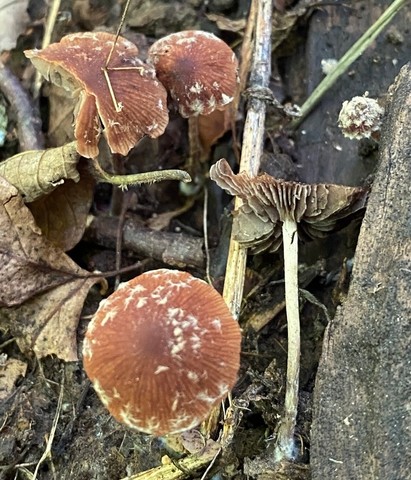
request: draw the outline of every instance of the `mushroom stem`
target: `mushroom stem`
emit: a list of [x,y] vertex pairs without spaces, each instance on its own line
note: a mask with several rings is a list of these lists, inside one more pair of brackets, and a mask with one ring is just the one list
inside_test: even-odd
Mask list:
[[147,172],[127,175],[119,175],[111,174],[102,169],[96,158],[92,159],[92,164],[94,167],[94,172],[98,180],[112,184],[120,187],[121,189],[126,190],[129,185],[138,185],[146,183],[153,183],[168,180],[173,180],[180,181],[187,183],[191,181],[190,175],[186,172],[182,170],[173,169]]
[[299,308],[298,285],[298,244],[297,225],[294,219],[286,217],[282,225],[284,260],[285,292],[288,340],[287,375],[284,413],[279,426],[275,449],[275,461],[280,461],[283,459],[292,460],[295,456],[294,432],[296,423],[298,399],[300,357],[300,331]]

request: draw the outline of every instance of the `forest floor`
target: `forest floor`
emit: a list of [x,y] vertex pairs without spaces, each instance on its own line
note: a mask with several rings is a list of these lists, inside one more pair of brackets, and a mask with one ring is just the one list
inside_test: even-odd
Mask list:
[[[22,233],[33,217],[56,246],[35,244],[36,261],[29,259],[9,276],[10,258],[1,243],[2,278],[8,278],[13,304],[0,306],[0,480],[120,480],[159,466],[166,454],[176,465],[174,474],[155,473],[137,478],[199,478],[228,479],[310,478],[310,432],[315,381],[325,328],[347,294],[361,218],[357,216],[350,224],[334,234],[301,245],[299,263],[301,330],[302,341],[299,404],[296,433],[301,449],[295,469],[279,477],[271,476],[269,453],[283,408],[287,354],[287,325],[285,311],[282,251],[249,255],[240,317],[243,339],[239,380],[232,393],[236,409],[231,442],[204,474],[210,463],[177,469],[186,454],[173,451],[170,441],[134,432],[116,422],[99,401],[82,367],[81,348],[87,326],[100,301],[115,289],[116,271],[122,282],[155,268],[179,268],[205,280],[208,272],[216,289],[222,292],[230,234],[232,199],[208,179],[209,166],[224,157],[234,166],[238,161],[246,111],[246,96],[242,96],[234,121],[235,132],[215,120],[216,135],[209,134],[210,126],[203,127],[201,141],[189,135],[188,122],[172,109],[165,134],[155,140],[144,138],[124,160],[118,155],[108,159],[107,169],[128,173],[178,168],[190,170],[195,183],[184,185],[171,181],[132,187],[125,191],[104,183],[94,184],[87,160],[80,161],[81,184],[47,200],[43,198],[29,204],[31,215],[22,202],[10,209],[9,199],[17,196],[4,188],[1,227],[4,239],[13,231]],[[329,183],[369,187],[377,163],[378,143],[374,138],[356,142],[343,137],[336,123],[342,102],[367,91],[384,104],[384,95],[407,58],[411,42],[406,19],[399,16],[325,96],[314,111],[295,131],[287,131],[286,118],[276,106],[268,104],[262,170],[276,177],[310,183]],[[301,105],[323,76],[320,60],[340,58],[391,1],[357,1],[353,8],[340,1],[323,4],[274,0],[270,88],[280,105]],[[155,39],[177,31],[195,29],[211,31],[228,43],[240,57],[251,2],[243,0],[177,1],[133,1],[121,34],[138,45],[142,59]],[[44,82],[35,101],[43,125],[37,125],[37,138],[22,149],[30,150],[42,143],[48,148],[62,146],[73,140],[73,100],[65,97],[63,90]],[[51,41],[73,32],[103,30],[115,33],[124,3],[101,0],[62,0]],[[2,53],[2,59],[31,95],[36,87],[35,70],[22,51],[40,47],[48,14],[44,1],[30,1],[28,17],[15,48]],[[22,150],[17,106],[2,98],[5,139],[0,152],[4,160]],[[84,272],[103,272],[104,282],[81,277]],[[206,205],[208,246],[205,256],[204,211]],[[201,162],[195,165],[187,161],[200,149]],[[44,280],[44,261],[55,270]],[[25,245],[20,238],[19,248],[29,251],[30,237]],[[67,266],[72,274],[63,279],[61,273]],[[15,248],[16,237],[6,239]]]

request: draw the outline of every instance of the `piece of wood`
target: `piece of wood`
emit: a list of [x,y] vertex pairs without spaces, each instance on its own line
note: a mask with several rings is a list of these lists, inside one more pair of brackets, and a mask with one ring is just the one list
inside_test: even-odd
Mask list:
[[372,479],[399,480],[411,478],[411,333],[411,197],[410,193],[411,171],[411,65],[404,66],[389,92],[389,105],[381,140],[380,163],[359,238],[352,281],[347,300],[325,332],[323,351],[316,382],[314,415],[312,427],[311,456],[313,480]]
[[[297,170],[301,181],[308,183],[334,183],[355,186],[360,185],[375,170],[375,158],[370,144],[366,154],[365,143],[355,142],[344,137],[338,126],[338,114],[344,101],[368,91],[371,98],[381,98],[404,64],[410,60],[411,36],[407,34],[411,17],[410,8],[406,6],[394,18],[387,28],[378,36],[376,40],[352,65],[336,82],[297,130],[295,139],[300,158]],[[340,59],[352,45],[380,16],[391,4],[393,0],[355,0],[355,2],[330,2],[335,4],[316,9],[310,19],[307,41],[304,47],[304,55],[305,72],[295,57],[291,57],[290,70],[287,76],[287,89],[293,96],[293,101],[302,104],[324,77],[321,67],[321,60],[331,58]]]

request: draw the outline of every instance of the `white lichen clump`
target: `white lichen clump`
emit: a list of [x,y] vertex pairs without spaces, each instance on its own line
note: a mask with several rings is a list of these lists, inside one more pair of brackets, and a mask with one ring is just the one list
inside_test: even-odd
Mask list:
[[326,59],[322,59],[321,62],[321,67],[324,74],[327,75],[331,73],[335,69],[338,64],[338,60],[334,58],[328,58]]
[[344,101],[339,115],[338,124],[345,136],[351,139],[355,139],[370,138],[373,133],[379,130],[382,122],[382,118],[384,114],[384,108],[379,105],[377,100],[368,97],[368,91],[362,96],[357,96],[348,101]]

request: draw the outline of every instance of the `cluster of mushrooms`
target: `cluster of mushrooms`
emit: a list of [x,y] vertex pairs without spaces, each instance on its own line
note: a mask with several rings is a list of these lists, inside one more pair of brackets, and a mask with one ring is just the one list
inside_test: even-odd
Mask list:
[[182,116],[186,118],[195,115],[207,115],[216,110],[224,110],[233,99],[238,85],[238,63],[234,53],[227,44],[211,33],[200,31],[183,31],[164,37],[153,44],[149,50],[146,63],[139,58],[137,46],[124,38],[105,32],[87,32],[67,35],[58,43],[52,44],[42,50],[28,50],[24,53],[46,79],[62,87],[77,99],[74,122],[78,153],[87,158],[95,158],[99,153],[98,144],[102,130],[112,153],[126,155],[145,135],[155,138],[163,134],[168,123],[167,93],[175,101]]
[[[185,272],[162,269],[145,273],[120,286],[107,300],[103,301],[88,327],[83,350],[84,368],[102,402],[117,420],[140,431],[155,435],[180,432],[197,426],[227,395],[236,383],[240,362],[241,331],[223,299],[211,286]],[[144,135],[154,138],[163,133],[168,123],[168,98],[174,101],[183,117],[207,115],[226,108],[234,98],[238,84],[238,63],[232,50],[222,41],[210,33],[199,31],[186,31],[170,35],[155,42],[148,51],[147,64],[139,59],[137,47],[126,39],[104,32],[79,33],[70,35],[42,50],[28,50],[26,55],[46,78],[67,90],[77,100],[74,125],[78,153],[87,158],[97,158],[99,141],[102,131],[112,152],[126,155]],[[245,172],[235,175],[226,160],[221,160],[210,170],[210,176],[220,187],[242,199],[243,203],[234,216],[233,232],[235,240],[255,253],[268,249],[275,252],[283,242],[284,250],[287,314],[289,342],[285,412],[279,428],[277,443],[279,457],[293,458],[295,453],[294,436],[298,398],[299,357],[300,353],[298,293],[298,240],[322,236],[335,229],[339,221],[364,208],[367,196],[365,189],[332,185],[308,185],[276,179],[266,174],[251,178]]]
[[[224,301],[213,287],[185,272],[162,269],[146,273],[120,286],[107,300],[103,301],[88,327],[83,349],[83,357],[85,370],[102,402],[117,420],[142,432],[158,435],[180,432],[197,426],[228,394],[236,382],[240,363],[241,332]],[[87,158],[96,158],[99,153],[99,143],[102,132],[112,153],[126,155],[145,135],[155,139],[163,133],[168,123],[168,98],[175,102],[183,118],[210,114],[215,110],[224,110],[232,101],[238,85],[238,62],[232,49],[213,34],[201,31],[184,31],[167,36],[154,43],[149,50],[146,63],[139,58],[137,47],[126,39],[106,32],[90,32],[71,34],[41,50],[27,50],[25,54],[46,79],[64,88],[77,102],[74,114],[74,132],[78,153]]]

